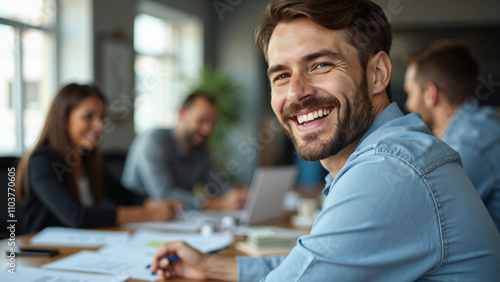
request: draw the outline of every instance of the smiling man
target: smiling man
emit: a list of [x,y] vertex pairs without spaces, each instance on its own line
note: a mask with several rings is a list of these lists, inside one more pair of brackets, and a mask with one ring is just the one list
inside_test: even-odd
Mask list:
[[[294,0],[277,0],[270,3],[256,34],[256,42],[266,56],[272,91],[271,105],[300,157],[306,160],[319,160],[330,173],[326,178],[324,206],[309,235],[303,236],[288,256],[256,258],[201,254],[182,242],[166,244],[157,252],[151,268],[167,278],[180,276],[188,278],[251,281],[457,281],[461,280],[496,281],[500,280],[500,237],[491,218],[461,167],[460,155],[434,136],[417,114],[404,116],[395,103],[391,103],[390,81],[391,65],[388,56],[391,43],[390,25],[379,7],[370,1]],[[175,254],[182,259],[171,262],[164,258]]]

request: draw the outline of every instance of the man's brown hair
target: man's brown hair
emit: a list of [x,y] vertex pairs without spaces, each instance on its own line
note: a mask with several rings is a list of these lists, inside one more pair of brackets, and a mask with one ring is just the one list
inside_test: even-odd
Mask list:
[[425,46],[409,54],[404,57],[405,62],[409,65],[415,64],[416,68],[415,80],[422,90],[427,82],[433,83],[440,90],[451,105],[461,105],[467,97],[474,95],[478,82],[477,78],[479,74],[479,65],[468,46],[458,41],[442,40]]
[[205,93],[199,92],[196,92],[189,94],[184,101],[182,105],[182,108],[187,109],[191,107],[195,102],[195,100],[199,98],[204,99],[208,102],[215,107],[217,106],[216,100],[211,96]]
[[[369,59],[379,51],[383,51],[389,54],[390,49],[392,42],[391,26],[381,8],[373,2],[365,0],[273,0],[267,7],[264,15],[255,33],[255,40],[258,47],[264,54],[267,60],[267,50],[271,36],[275,28],[279,23],[286,22],[299,18],[304,17],[309,19],[315,23],[331,30],[346,30],[347,42],[356,48],[358,59],[363,70],[365,70]],[[386,91],[390,101],[392,101],[392,93],[388,84]]]

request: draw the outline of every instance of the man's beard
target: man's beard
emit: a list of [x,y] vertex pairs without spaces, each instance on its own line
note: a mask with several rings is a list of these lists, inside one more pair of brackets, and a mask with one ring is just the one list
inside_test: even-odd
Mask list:
[[188,144],[190,150],[197,150],[205,146],[207,140],[206,139],[203,141],[199,143],[194,142],[194,136],[198,133],[195,131],[191,131],[187,129],[186,129],[183,134],[187,144]]
[[371,102],[368,96],[368,90],[367,86],[366,75],[363,74],[361,84],[356,90],[356,94],[351,96],[345,95],[347,100],[346,104],[341,107],[338,99],[332,96],[320,98],[311,98],[301,104],[292,103],[282,114],[283,121],[288,121],[290,116],[303,109],[323,108],[330,106],[334,106],[338,114],[337,119],[337,129],[331,137],[329,141],[325,143],[319,143],[318,137],[316,133],[311,133],[306,135],[302,138],[304,145],[299,145],[296,138],[293,134],[292,127],[289,123],[281,124],[287,137],[292,141],[298,155],[306,161],[313,161],[325,159],[338,153],[364,134],[369,128],[373,122],[374,118]]

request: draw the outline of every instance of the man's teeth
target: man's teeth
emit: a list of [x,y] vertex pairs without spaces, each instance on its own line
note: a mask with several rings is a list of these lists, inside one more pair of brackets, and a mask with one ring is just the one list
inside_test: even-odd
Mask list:
[[324,109],[326,110],[320,110],[308,113],[309,114],[299,115],[297,117],[298,123],[301,124],[305,122],[311,121],[315,119],[320,118],[327,115],[331,112],[329,109]]

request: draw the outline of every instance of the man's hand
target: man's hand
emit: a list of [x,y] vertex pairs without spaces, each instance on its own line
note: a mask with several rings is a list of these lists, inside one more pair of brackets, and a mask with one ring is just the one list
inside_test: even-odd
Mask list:
[[[193,279],[204,280],[208,278],[205,271],[205,267],[206,255],[192,248],[182,241],[181,241],[164,244],[154,256],[151,266],[151,271],[156,273],[165,278],[180,277]],[[166,258],[174,255],[178,255],[180,259],[171,262]]]
[[235,189],[228,190],[222,197],[216,198],[208,199],[205,208],[208,209],[225,210],[223,209],[238,210],[244,207],[248,194],[248,189]]
[[[176,242],[168,243],[164,244],[154,256],[151,266],[151,271],[160,275],[164,278],[182,277],[192,279],[203,280],[212,279],[216,280],[233,281],[237,280],[237,267],[236,258],[229,256],[204,254],[194,249],[181,240]],[[174,261],[170,261],[166,258],[176,255],[180,258]]]

